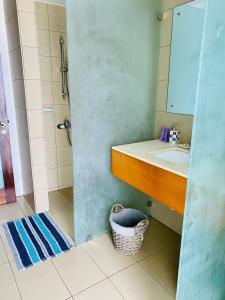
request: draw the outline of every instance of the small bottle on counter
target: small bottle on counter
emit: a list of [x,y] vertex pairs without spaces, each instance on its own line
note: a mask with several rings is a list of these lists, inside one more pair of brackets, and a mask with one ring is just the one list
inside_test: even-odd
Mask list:
[[169,134],[169,128],[165,127],[164,128],[163,126],[162,131],[160,139],[161,142],[168,142]]
[[172,144],[178,144],[179,142],[179,132],[176,128],[176,124],[174,124],[174,126],[172,130],[170,130],[169,139],[169,143]]

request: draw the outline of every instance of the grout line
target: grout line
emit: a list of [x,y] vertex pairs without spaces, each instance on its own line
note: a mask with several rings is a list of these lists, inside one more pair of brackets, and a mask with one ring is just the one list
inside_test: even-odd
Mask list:
[[[153,278],[163,289],[165,289],[170,296],[174,297],[174,296],[168,288],[155,276],[154,275],[151,271],[152,270],[146,270],[140,263],[144,261],[145,259],[141,260],[138,263],[139,266]],[[169,248],[178,243],[178,241],[176,241],[172,243],[167,246],[162,248],[154,254],[157,254]],[[150,258],[149,256],[148,258]]]
[[16,277],[13,271],[13,269],[11,265],[11,263],[9,260],[9,265],[13,276],[15,281],[16,287],[17,285],[18,292],[20,296],[21,300],[22,298],[22,294],[19,288],[18,281],[17,283]]
[[0,267],[4,265],[9,264],[9,261],[1,263],[0,262]]
[[135,261],[131,264],[130,265],[123,268],[118,271],[116,271],[116,272],[109,275],[106,274],[94,259],[89,253],[83,246],[81,246],[82,248],[88,255],[91,259],[103,273],[106,277],[107,278],[109,279],[110,277],[115,275],[126,269],[127,269],[132,266],[136,264],[138,263]]
[[147,274],[151,276],[154,281],[158,283],[160,287],[166,291],[170,296],[174,297],[167,287],[163,285],[161,281],[155,276],[154,275],[152,272],[147,270],[139,264],[138,264],[140,268],[146,272]]
[[112,278],[108,278],[108,279],[113,286],[118,292],[122,297],[122,298],[126,300],[125,296],[124,296],[117,286],[115,285],[111,279]]
[[77,293],[71,296],[73,297],[78,295],[95,286],[101,283],[106,280],[108,279],[106,278],[103,279],[99,281],[94,284],[90,285],[89,287],[85,288]]
[[[71,296],[73,296],[72,295],[63,278],[56,267],[53,261],[53,259],[51,259],[51,262],[54,268],[61,279],[61,280],[65,286],[68,291],[70,295]],[[68,298],[65,299],[70,299],[70,297]]]
[[84,251],[85,253],[86,251],[86,253],[89,257],[100,270],[105,276],[107,279],[108,277],[106,273],[105,273],[93,258],[88,252],[85,248],[85,246],[84,248],[81,244],[81,246]]
[[[25,198],[24,196],[19,196],[25,199],[22,200],[25,201],[25,202],[29,207],[31,209],[32,213],[35,213],[32,208],[28,202]],[[19,206],[24,215],[24,217],[25,217],[29,216],[25,213],[18,200],[17,199],[17,203]]]

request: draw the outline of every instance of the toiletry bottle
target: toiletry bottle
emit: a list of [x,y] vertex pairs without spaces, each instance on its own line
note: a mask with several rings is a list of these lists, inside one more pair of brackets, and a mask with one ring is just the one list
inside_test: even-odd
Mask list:
[[169,134],[169,128],[165,127],[164,128],[163,126],[162,131],[160,139],[161,142],[168,142]]
[[174,123],[174,126],[172,130],[170,130],[169,141],[170,144],[178,144],[179,142],[179,133],[177,129],[176,130],[176,126]]

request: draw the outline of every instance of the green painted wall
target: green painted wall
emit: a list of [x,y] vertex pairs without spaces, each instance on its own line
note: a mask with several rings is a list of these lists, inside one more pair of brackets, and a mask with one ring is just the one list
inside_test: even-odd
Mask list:
[[89,235],[96,236],[108,230],[108,217],[112,204],[120,202],[133,207],[137,207],[145,211],[147,210],[147,197],[116,179],[111,174],[110,158],[111,146],[141,141],[153,138],[155,118],[155,106],[157,78],[160,24],[157,20],[157,14],[160,10],[160,0],[67,0],[67,17],[68,35],[72,123],[73,127],[73,159],[74,169],[75,239],[77,243],[85,241]]
[[179,300],[225,300],[225,90],[224,86],[225,74],[225,20],[224,16],[225,8],[225,0],[207,0],[207,12],[203,46],[199,85],[194,126],[192,156],[184,224],[183,236],[177,298]]

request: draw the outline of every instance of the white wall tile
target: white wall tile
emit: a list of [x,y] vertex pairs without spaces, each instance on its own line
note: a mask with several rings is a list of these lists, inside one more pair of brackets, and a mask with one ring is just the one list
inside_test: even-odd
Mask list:
[[56,129],[56,141],[57,147],[63,147],[70,146],[68,140],[67,132],[66,130],[62,130]]
[[61,62],[60,58],[52,57],[51,56],[52,72],[52,79],[53,81],[57,81],[61,82],[62,78],[61,79],[61,74],[60,70],[61,66]]
[[47,127],[54,127],[55,123],[54,112],[44,112],[44,126]]
[[26,101],[27,105],[27,109],[42,109],[42,99],[41,88],[41,84],[40,80],[25,80]]
[[49,31],[45,30],[40,30],[40,28],[37,32],[38,38],[38,43],[39,55],[44,56],[50,56],[50,36]]
[[46,164],[45,147],[44,138],[37,138],[35,139],[31,139],[30,144],[31,157],[32,165]]
[[57,168],[53,169],[49,169],[48,172],[48,188],[49,190],[53,190],[58,188],[58,172]]
[[68,99],[66,98],[65,100],[62,96],[62,83],[60,82],[53,82],[53,92],[54,104],[68,104]]
[[52,79],[52,72],[51,61],[50,57],[42,56],[39,57],[40,63],[40,72],[41,80],[46,81],[51,81]]
[[59,167],[66,166],[71,166],[72,162],[72,147],[59,147],[61,148],[57,148],[57,155],[58,165]]
[[159,66],[159,75],[158,79],[161,80],[166,80],[168,79],[169,71],[170,53],[170,47],[168,46],[166,47],[161,47],[160,49]]
[[35,13],[35,1],[33,0],[17,0],[17,9],[21,11],[32,12],[30,13]]
[[55,112],[55,124],[62,123],[63,123],[65,119],[70,119],[70,115],[69,106],[67,105],[56,105],[54,106]]
[[172,25],[173,11],[173,10],[169,10],[163,13],[163,19],[161,23],[160,43],[160,46],[167,46],[171,44]]
[[48,169],[52,169],[57,168],[57,154],[56,147],[52,147],[54,148],[50,148],[46,149],[47,157],[47,163]]
[[48,127],[50,128],[45,128],[45,142],[46,148],[48,148],[55,147],[56,145],[56,138],[55,133],[56,129],[53,127]]
[[46,3],[36,2],[35,4],[36,16],[37,28],[40,29],[49,30],[48,17],[48,10],[47,5]]
[[36,22],[35,15],[32,13],[21,11],[19,11],[18,14],[19,24],[20,30],[21,46],[34,47],[38,46],[37,45],[36,25]]
[[73,183],[72,166],[66,166],[68,167],[64,167],[58,168],[58,175],[59,185],[60,187],[67,186],[72,186],[73,184]]
[[41,110],[31,110],[29,111],[28,112],[28,122],[29,134],[30,138],[35,138],[42,137],[44,136],[43,125],[43,114]]
[[46,105],[46,107],[50,105],[53,105],[53,89],[52,82],[50,81],[46,81],[42,80],[41,82],[42,88],[42,101],[44,108]]
[[40,75],[39,62],[38,52],[37,48],[35,48],[23,47],[22,52],[23,57],[24,75],[24,79],[40,79]]
[[46,165],[44,164],[40,165],[37,165],[32,167],[33,176],[33,180],[34,190],[46,189],[48,186],[46,169]]
[[35,190],[34,193],[35,205],[35,209],[36,213],[39,213],[49,211],[49,204],[48,193],[48,189],[44,189],[42,190]]
[[66,16],[65,7],[56,5],[48,5],[49,21],[49,28],[51,31],[66,32]]
[[167,110],[167,95],[168,81],[158,81],[157,96],[157,111],[162,111],[166,112]]

